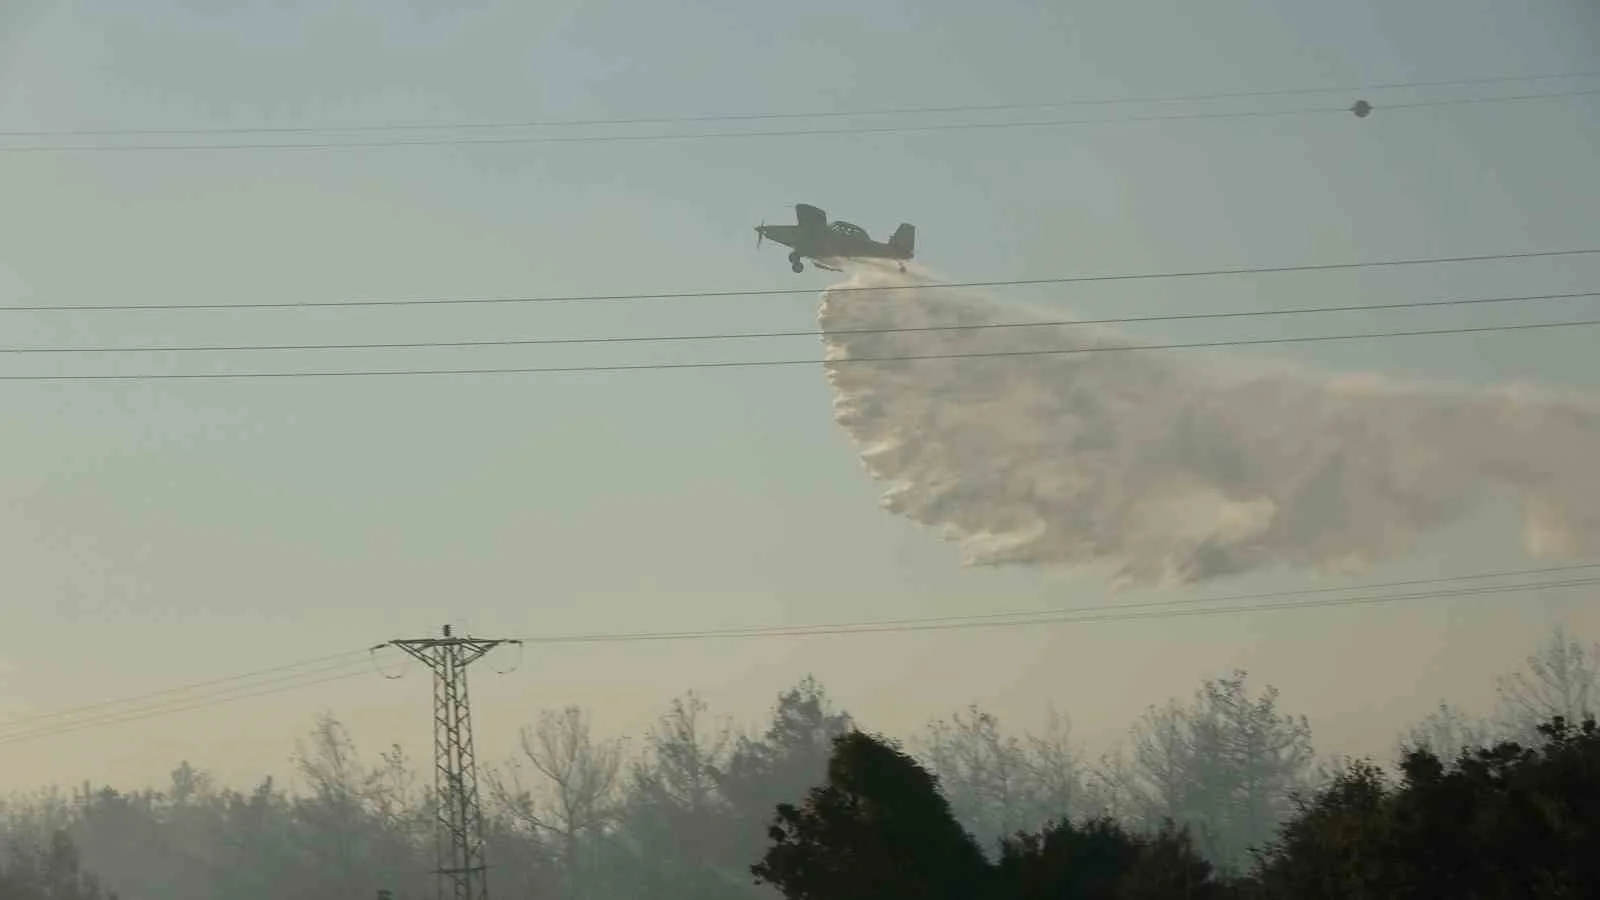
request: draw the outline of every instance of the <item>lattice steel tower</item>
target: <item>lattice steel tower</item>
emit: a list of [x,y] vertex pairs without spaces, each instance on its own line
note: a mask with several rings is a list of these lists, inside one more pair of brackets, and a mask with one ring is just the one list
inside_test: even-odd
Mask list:
[[454,900],[488,900],[482,816],[477,780],[466,670],[469,665],[501,644],[517,644],[521,641],[452,636],[451,626],[445,625],[439,638],[393,640],[388,642],[431,668],[435,674],[434,709],[435,791],[437,805],[436,838],[438,897]]

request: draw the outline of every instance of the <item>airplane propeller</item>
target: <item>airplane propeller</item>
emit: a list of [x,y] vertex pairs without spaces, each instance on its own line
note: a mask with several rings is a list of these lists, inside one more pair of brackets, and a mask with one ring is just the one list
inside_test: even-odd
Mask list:
[[758,234],[757,245],[757,250],[761,247],[764,236],[764,230],[765,224],[763,219],[762,224],[756,228],[757,236]]

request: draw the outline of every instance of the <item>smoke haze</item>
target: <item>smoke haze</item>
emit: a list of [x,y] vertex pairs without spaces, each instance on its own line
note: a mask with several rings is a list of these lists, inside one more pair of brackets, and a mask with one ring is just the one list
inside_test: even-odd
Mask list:
[[[1600,403],[1517,387],[1482,393],[1371,376],[1333,377],[1284,365],[1227,360],[1214,353],[1141,351],[992,358],[914,360],[829,366],[836,420],[851,436],[869,473],[885,485],[884,506],[957,542],[968,565],[1111,565],[1121,585],[1189,583],[1281,565],[1345,573],[1404,553],[1422,536],[1495,493],[1508,494],[1521,504],[1526,550],[1541,556],[1600,553],[1600,482],[1593,473],[1600,455]],[[819,316],[829,360],[1123,346],[1131,342],[1108,328],[1055,326],[852,335],[849,331],[1028,321],[984,295],[950,288],[904,289],[927,279],[868,268],[825,292]]]

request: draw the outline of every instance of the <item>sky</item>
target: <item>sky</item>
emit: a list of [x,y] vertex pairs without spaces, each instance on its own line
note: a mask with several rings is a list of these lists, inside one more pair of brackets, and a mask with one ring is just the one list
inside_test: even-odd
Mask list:
[[[1096,120],[1072,126],[698,139],[278,149],[84,151],[60,147],[371,140],[384,125],[636,119],[1127,99],[1600,71],[1600,13],[1586,0],[1361,2],[1121,0],[1115,3],[708,2],[687,6],[587,2],[229,3],[0,0],[0,145],[0,180],[0,306],[259,303],[808,288],[818,294],[395,308],[0,313],[6,347],[400,341],[813,330],[829,273],[791,274],[778,247],[755,248],[752,227],[812,202],[883,237],[900,221],[917,222],[919,261],[949,280],[1005,280],[1593,248],[1600,229],[1600,102],[1590,96],[1385,110],[1382,104],[1596,87],[1595,78],[1161,103],[1105,103],[988,117]],[[820,366],[471,377],[53,382],[0,380],[0,717],[24,718],[436,632],[447,621],[480,635],[521,637],[863,621],[1137,602],[1466,574],[1528,566],[1512,518],[1491,503],[1395,562],[1343,581],[1287,569],[1178,589],[1113,592],[1103,571],[964,567],[954,546],[887,511],[834,411]],[[1239,666],[1309,716],[1323,752],[1386,753],[1398,731],[1444,698],[1476,706],[1554,623],[1600,639],[1592,594],[1566,590],[1395,605],[1011,629],[643,643],[527,644],[473,670],[480,756],[499,761],[540,709],[581,703],[606,733],[636,734],[683,690],[700,690],[720,713],[754,725],[780,691],[810,672],[869,727],[902,734],[973,702],[1026,729],[1063,710],[1089,748],[1110,746],[1141,711]],[[422,671],[374,668],[370,676],[0,746],[0,789],[75,782],[158,783],[183,758],[240,785],[285,769],[294,741],[326,710],[372,752],[395,741],[426,754],[429,684]],[[1594,290],[1600,260],[1577,258],[1004,289],[1017,303],[1093,317]],[[818,357],[815,337],[726,346],[601,346],[271,354],[8,354],[0,375],[375,367],[428,368]],[[1585,393],[1600,390],[1592,329],[1246,348],[1228,355],[1479,387],[1521,380]],[[1195,340],[1600,317],[1592,298],[1549,305],[1142,326],[1148,340]],[[691,127],[669,124],[402,132],[400,137],[658,134]],[[932,115],[702,124],[701,130],[854,128],[954,121]],[[92,134],[229,128],[309,129],[268,135]],[[1266,111],[1294,114],[1136,121],[1153,115]],[[1339,111],[1361,96],[1378,108],[1364,120]]]

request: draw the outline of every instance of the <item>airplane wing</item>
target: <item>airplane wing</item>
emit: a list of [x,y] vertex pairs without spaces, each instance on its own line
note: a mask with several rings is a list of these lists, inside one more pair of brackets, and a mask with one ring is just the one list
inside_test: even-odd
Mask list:
[[827,220],[826,213],[820,208],[807,204],[798,204],[795,208],[797,223],[803,233],[815,233],[825,230],[827,226]]

